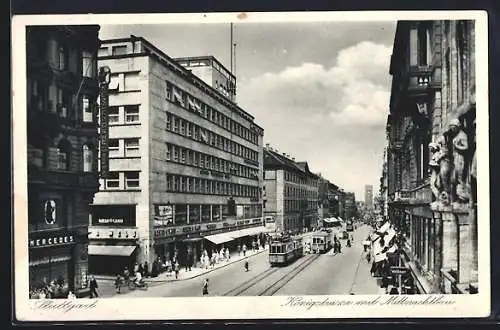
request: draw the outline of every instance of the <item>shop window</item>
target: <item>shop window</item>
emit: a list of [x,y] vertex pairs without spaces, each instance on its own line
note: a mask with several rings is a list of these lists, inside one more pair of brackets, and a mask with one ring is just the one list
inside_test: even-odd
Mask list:
[[119,145],[119,140],[117,139],[109,139],[108,141],[108,145],[109,157],[120,157],[121,155]]
[[139,172],[137,171],[131,171],[129,172],[125,172],[125,187],[126,189],[133,188],[138,188],[139,186]]
[[107,189],[114,189],[119,188],[120,183],[119,176],[119,172],[110,172],[109,171],[108,176],[105,180]]
[[119,121],[119,107],[115,106],[108,108],[108,120],[109,124],[116,123],[120,122]]
[[95,68],[95,63],[93,55],[91,53],[87,51],[83,51],[82,54],[82,76],[84,77],[93,78],[95,75],[94,66]]
[[140,155],[139,148],[139,138],[130,138],[124,140],[125,150],[125,156],[128,157],[135,157]]
[[93,171],[94,159],[94,148],[88,144],[84,144],[83,147],[83,171],[86,172],[91,172]]
[[181,224],[186,224],[187,222],[187,205],[185,204],[175,204],[175,221],[176,225]]
[[126,106],[125,107],[125,121],[128,123],[134,123],[139,122],[139,105],[128,105]]
[[65,140],[61,140],[58,145],[57,148],[57,169],[60,170],[69,170],[70,168],[70,161],[71,145],[69,141]]

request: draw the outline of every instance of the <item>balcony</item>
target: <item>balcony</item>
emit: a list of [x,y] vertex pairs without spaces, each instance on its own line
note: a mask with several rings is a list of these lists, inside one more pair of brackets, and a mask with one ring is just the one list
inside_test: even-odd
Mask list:
[[409,193],[410,203],[413,204],[428,204],[432,202],[432,194],[431,192],[429,182],[424,184],[410,190]]
[[426,96],[428,93],[430,88],[433,83],[433,70],[431,66],[415,66],[411,67],[408,73],[407,84],[408,88],[407,91],[410,96]]

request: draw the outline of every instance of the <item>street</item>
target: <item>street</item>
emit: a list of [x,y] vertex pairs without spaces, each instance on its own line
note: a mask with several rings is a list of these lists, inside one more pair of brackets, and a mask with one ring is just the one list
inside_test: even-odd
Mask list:
[[314,295],[355,294],[378,294],[382,292],[374,278],[370,274],[370,266],[365,259],[361,243],[369,232],[369,227],[363,225],[353,233],[354,241],[352,247],[346,247],[346,240],[342,241],[343,248],[341,254],[333,254],[331,251],[323,255],[307,255],[284,267],[270,267],[268,261],[268,252],[261,253],[249,258],[249,272],[244,271],[244,261],[239,261],[195,278],[180,281],[152,283],[148,290],[125,291],[120,296],[133,297],[179,297],[202,296],[202,285],[205,278],[209,279],[209,296],[234,296],[285,295]]

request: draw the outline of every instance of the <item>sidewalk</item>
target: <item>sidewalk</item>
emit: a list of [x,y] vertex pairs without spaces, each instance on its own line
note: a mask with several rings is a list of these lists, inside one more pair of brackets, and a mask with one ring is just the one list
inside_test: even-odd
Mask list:
[[[232,252],[228,261],[221,261],[212,268],[205,269],[198,267],[193,267],[189,272],[183,266],[179,272],[179,278],[175,280],[175,273],[173,272],[169,274],[165,272],[159,275],[155,278],[145,278],[145,281],[149,283],[149,286],[156,286],[168,282],[172,282],[190,279],[198,277],[237,262],[254,256],[264,252],[268,251],[268,247],[257,250],[259,251],[246,250],[246,256],[240,255],[236,252]],[[98,275],[94,275],[98,283],[98,288],[100,297],[105,298],[118,295],[115,291],[114,282],[115,278],[114,276]],[[129,290],[126,288],[122,288],[122,294],[126,294]]]

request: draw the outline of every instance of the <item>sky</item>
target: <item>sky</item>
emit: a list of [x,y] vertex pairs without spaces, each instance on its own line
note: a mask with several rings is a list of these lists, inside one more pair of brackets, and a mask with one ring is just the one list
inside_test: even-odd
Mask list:
[[[378,190],[385,144],[385,127],[389,106],[391,78],[389,68],[396,22],[334,22],[234,23],[233,39],[236,44],[235,69],[237,80],[237,102],[240,107],[255,117],[255,122],[264,128],[264,142],[299,161],[307,161],[311,171],[318,173],[346,191],[354,192],[357,200],[364,201],[364,191],[366,183],[374,186],[374,195]],[[229,69],[230,65],[230,24],[212,23],[206,24],[124,25],[101,25],[100,39],[120,38],[132,35],[143,37],[171,57],[213,55]]]

